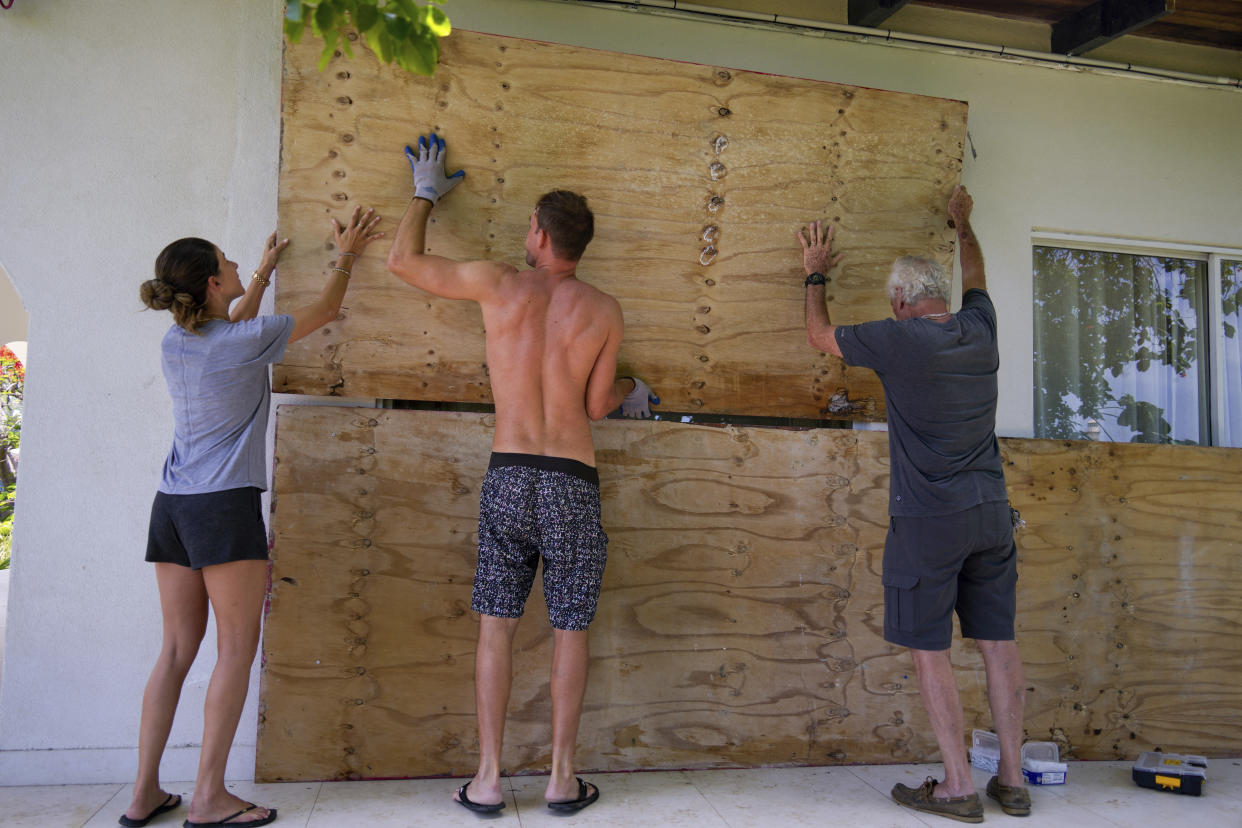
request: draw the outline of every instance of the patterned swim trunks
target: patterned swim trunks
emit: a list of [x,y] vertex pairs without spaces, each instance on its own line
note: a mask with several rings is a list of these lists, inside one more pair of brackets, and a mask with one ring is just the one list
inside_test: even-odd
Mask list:
[[585,631],[595,615],[606,559],[607,538],[600,523],[600,499],[597,470],[576,460],[527,454],[493,453],[481,490],[478,562],[473,588],[472,611],[503,618],[521,618],[540,561],[543,557],[543,586],[551,627],[563,630]]

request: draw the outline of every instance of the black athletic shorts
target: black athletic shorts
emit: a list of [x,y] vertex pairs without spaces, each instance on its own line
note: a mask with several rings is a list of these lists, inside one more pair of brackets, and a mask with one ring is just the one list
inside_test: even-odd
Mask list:
[[209,493],[180,495],[157,492],[151,511],[146,558],[148,562],[172,563],[198,570],[206,566],[243,560],[268,560],[267,534],[262,515],[260,489],[252,486]]
[[1004,641],[1014,639],[1016,606],[1017,554],[1008,502],[999,501],[982,504],[955,514],[931,517],[892,517],[884,551],[882,579],[885,603],[884,640],[913,649],[943,650],[951,648],[954,610],[959,618],[963,638]]
[[597,470],[572,459],[511,453],[494,453],[481,488],[477,569],[473,585],[472,610],[500,618],[521,618],[541,557],[543,561],[543,586],[551,627],[561,630],[585,631],[595,615],[606,561],[607,538],[600,523],[600,500]]

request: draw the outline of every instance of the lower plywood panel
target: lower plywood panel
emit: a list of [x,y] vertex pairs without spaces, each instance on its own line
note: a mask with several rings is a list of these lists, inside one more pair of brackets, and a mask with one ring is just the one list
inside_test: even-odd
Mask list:
[[[936,755],[907,653],[882,641],[881,554],[886,525],[887,435],[844,430],[743,429],[608,420],[595,427],[610,558],[592,636],[592,665],[577,754],[582,769],[602,769],[919,761]],[[257,778],[264,780],[367,778],[471,773],[477,757],[472,665],[478,622],[469,610],[479,487],[491,444],[490,415],[292,406],[281,408],[278,420],[273,595],[266,629]],[[1023,539],[1018,632],[1028,667],[1029,738],[1054,738],[1081,759],[1129,755],[1153,745],[1212,754],[1242,750],[1242,710],[1228,683],[1242,674],[1236,633],[1242,565],[1235,505],[1242,488],[1237,452],[1003,440],[1014,498],[1031,524]],[[504,766],[513,772],[547,769],[551,636],[537,583],[517,638]],[[981,660],[971,644],[953,650],[969,726],[988,726]]]
[[1001,440],[1011,498],[1029,524],[1020,536],[1019,633],[1029,686],[1027,728],[1032,738],[1059,742],[1063,754],[1082,759],[1130,758],[1152,748],[1217,756],[1242,753],[1242,696],[1236,691],[1242,673],[1242,450],[1230,449],[1031,440]]

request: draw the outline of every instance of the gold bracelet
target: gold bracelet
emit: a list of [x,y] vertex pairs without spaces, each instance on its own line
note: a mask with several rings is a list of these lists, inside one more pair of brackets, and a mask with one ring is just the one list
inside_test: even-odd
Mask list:
[[351,277],[351,272],[347,269],[335,266],[331,270],[342,273],[347,280]]
[[259,275],[257,269],[251,273],[251,281],[257,281],[261,286],[266,287],[270,285],[270,278],[265,278]]

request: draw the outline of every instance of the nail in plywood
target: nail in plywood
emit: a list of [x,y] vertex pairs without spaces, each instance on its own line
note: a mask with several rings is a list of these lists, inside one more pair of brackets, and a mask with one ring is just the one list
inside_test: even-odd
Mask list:
[[[598,616],[591,629],[592,663],[577,757],[584,770],[927,761],[937,756],[907,652],[882,641],[881,557],[887,522],[887,442],[882,433],[721,428],[607,420],[595,428],[610,554]],[[471,774],[477,759],[472,680],[477,622],[469,610],[479,487],[492,437],[490,415],[282,406],[278,425],[273,593],[266,629],[257,776],[261,781]],[[1237,695],[1242,547],[1237,504],[1242,496],[1242,462],[1237,451],[1003,439],[1012,496],[1030,525],[1021,536],[1018,633],[1027,675],[1027,737],[1060,742],[1065,755],[1091,759],[1132,757],[1145,748],[1232,756],[1242,749],[1242,710]],[[538,583],[518,636],[504,767],[514,772],[547,769],[550,707],[547,679],[551,640]],[[969,726],[990,727],[978,648],[957,643],[953,655]]]
[[[283,255],[277,286],[277,310],[295,308],[317,295],[332,258],[329,220],[359,204],[376,206],[390,236],[413,191],[402,147],[434,129],[449,139],[449,169],[464,168],[468,176],[434,209],[428,251],[460,259],[497,258],[521,266],[530,212],[539,195],[555,187],[587,194],[596,215],[596,236],[581,264],[580,276],[620,299],[628,325],[621,363],[657,388],[667,410],[782,416],[884,419],[883,397],[876,375],[814,352],[804,343],[801,254],[793,233],[816,218],[839,224],[838,246],[849,254],[828,285],[833,322],[854,323],[890,315],[883,289],[889,263],[900,254],[925,252],[949,266],[954,247],[943,209],[960,173],[967,106],[960,102],[457,31],[447,39],[436,76],[424,79],[380,64],[364,49],[318,73],[315,44],[286,45],[280,197],[280,231],[296,241]],[[480,315],[471,303],[442,300],[405,286],[383,268],[388,241],[381,241],[357,263],[342,319],[289,347],[273,378],[276,391],[350,396],[476,402],[490,401]]]

